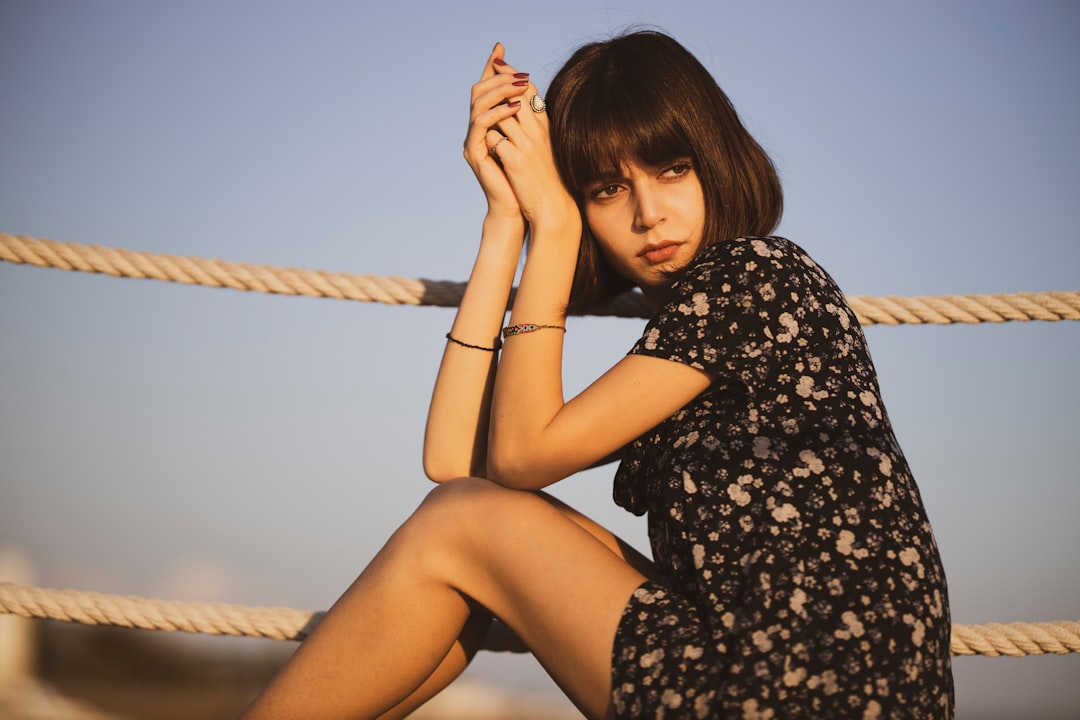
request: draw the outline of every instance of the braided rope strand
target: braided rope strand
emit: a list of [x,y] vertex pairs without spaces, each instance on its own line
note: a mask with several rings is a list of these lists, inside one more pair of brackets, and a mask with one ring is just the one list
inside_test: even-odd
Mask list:
[[[459,305],[466,283],[344,273],[240,263],[60,242],[0,233],[0,261],[122,277],[149,279],[247,291],[394,304],[452,307]],[[901,297],[897,296],[848,296],[849,303],[862,325],[939,324],[1026,321],[1080,320],[1080,291],[1052,291],[1039,293],[987,294]],[[652,312],[641,293],[627,293],[593,315],[647,318]]]
[[302,640],[317,614],[308,611],[277,607],[251,607],[231,604],[147,599],[135,596],[67,590],[62,591],[26,586],[8,582],[0,582],[0,613],[40,619],[52,619],[89,625],[100,625],[216,635],[259,637],[283,640]]
[[[170,601],[131,596],[68,590],[61,591],[0,582],[0,614],[10,614],[28,618],[51,619],[84,624],[220,635],[245,636],[297,641],[305,638],[321,615],[310,611],[213,603]],[[953,624],[951,650],[953,655],[1015,656],[1080,653],[1080,621],[1058,621],[1053,622],[970,625]]]

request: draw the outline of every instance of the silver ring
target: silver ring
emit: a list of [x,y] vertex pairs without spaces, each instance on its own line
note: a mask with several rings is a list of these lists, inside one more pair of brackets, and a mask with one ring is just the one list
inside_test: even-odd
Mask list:
[[494,157],[497,157],[496,150],[500,143],[508,139],[506,135],[501,136],[499,140],[489,148],[489,154]]
[[546,104],[543,98],[538,93],[534,93],[531,97],[529,103],[530,107],[534,112],[539,113],[545,112]]

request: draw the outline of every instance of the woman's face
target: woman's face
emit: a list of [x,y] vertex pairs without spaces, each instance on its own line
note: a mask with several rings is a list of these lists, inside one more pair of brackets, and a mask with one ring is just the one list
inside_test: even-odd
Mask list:
[[585,220],[608,262],[615,271],[639,286],[650,303],[657,306],[673,281],[673,275],[687,266],[700,248],[705,224],[705,205],[702,187],[690,159],[673,161],[657,167],[646,166],[633,162],[624,163],[620,173],[597,181],[585,188]]

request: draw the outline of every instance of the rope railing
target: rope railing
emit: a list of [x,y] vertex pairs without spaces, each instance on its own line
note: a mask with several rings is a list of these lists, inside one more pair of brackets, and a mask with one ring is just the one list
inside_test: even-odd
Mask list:
[[[177,255],[142,252],[99,246],[39,239],[0,233],[0,260],[14,263],[123,277],[149,279],[247,291],[394,304],[457,307],[464,292],[465,283],[356,274],[250,264]],[[1080,320],[1080,291],[1051,291],[1022,293],[925,296],[848,296],[849,303],[863,325],[935,324]],[[626,293],[594,315],[625,317],[647,317],[652,313],[640,292]]]
[[[0,612],[35,619],[49,619],[86,624],[219,635],[241,636],[300,641],[312,630],[323,613],[285,608],[252,607],[229,604],[148,599],[134,596],[67,590],[62,591],[0,582]],[[1050,622],[1020,623],[956,624],[952,626],[951,650],[953,655],[1015,656],[1080,653],[1080,620]]]

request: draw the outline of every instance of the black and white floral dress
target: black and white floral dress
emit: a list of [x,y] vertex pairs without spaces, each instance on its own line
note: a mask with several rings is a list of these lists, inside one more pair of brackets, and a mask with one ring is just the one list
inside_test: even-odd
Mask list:
[[715,377],[710,388],[628,447],[615,479],[615,501],[637,515],[648,513],[649,536],[660,577],[637,588],[620,621],[613,654],[613,699],[619,718],[725,718],[786,720],[792,718],[951,718],[953,713],[949,614],[945,580],[936,544],[916,486],[889,424],[861,327],[832,279],[798,246],[782,238],[743,238],[707,247],[681,276],[631,352],[687,363]]

